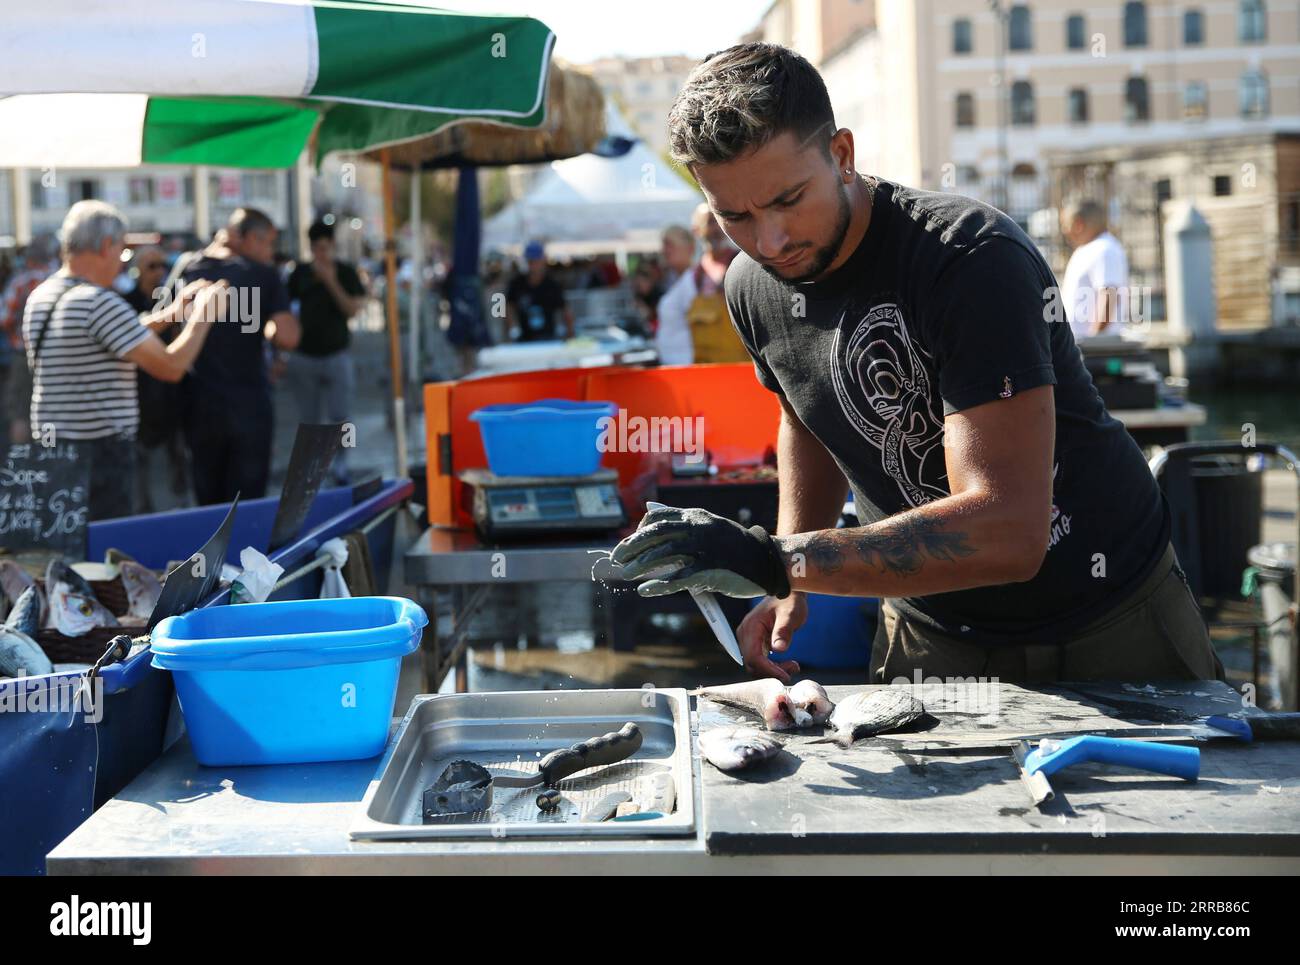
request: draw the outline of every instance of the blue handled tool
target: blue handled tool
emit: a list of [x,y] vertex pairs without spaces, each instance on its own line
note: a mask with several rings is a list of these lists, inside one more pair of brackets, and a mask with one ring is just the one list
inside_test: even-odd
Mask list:
[[1195,781],[1199,777],[1200,748],[1092,735],[1085,735],[1061,741],[1043,740],[1036,749],[1026,741],[1020,741],[1013,749],[1013,756],[1020,770],[1021,777],[1036,805],[1050,800],[1055,796],[1047,777],[1060,770],[1078,763],[1093,762],[1114,764]]

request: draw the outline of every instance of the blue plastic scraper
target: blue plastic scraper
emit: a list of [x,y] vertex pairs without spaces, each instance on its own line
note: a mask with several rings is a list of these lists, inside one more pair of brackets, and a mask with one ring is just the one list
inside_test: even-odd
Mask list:
[[1047,777],[1077,763],[1094,762],[1113,764],[1196,781],[1199,774],[1200,748],[1092,735],[1085,735],[1059,741],[1044,738],[1035,749],[1026,741],[1019,741],[1013,748],[1013,756],[1019,768],[1022,779],[1036,806],[1051,800],[1055,796]]

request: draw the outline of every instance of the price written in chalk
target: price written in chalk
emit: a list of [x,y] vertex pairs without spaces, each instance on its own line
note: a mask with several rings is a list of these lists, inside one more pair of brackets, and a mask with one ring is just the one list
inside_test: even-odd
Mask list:
[[9,446],[0,469],[0,545],[12,551],[37,548],[55,549],[72,558],[84,558],[88,520],[88,466],[73,443],[48,447],[31,444],[17,444]]

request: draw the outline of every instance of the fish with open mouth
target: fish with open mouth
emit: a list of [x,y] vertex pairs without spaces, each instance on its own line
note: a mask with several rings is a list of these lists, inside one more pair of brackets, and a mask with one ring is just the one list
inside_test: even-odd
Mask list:
[[692,694],[722,704],[751,712],[762,718],[768,730],[779,731],[809,726],[811,722],[811,714],[795,706],[784,685],[772,677],[739,683],[696,689]]
[[829,719],[835,735],[815,742],[832,741],[847,749],[859,738],[898,729],[915,720],[925,713],[923,704],[905,688],[892,686],[873,691],[853,693],[835,705]]
[[123,559],[118,562],[119,577],[126,591],[128,602],[128,612],[118,621],[124,625],[145,625],[154,611],[162,591],[162,584],[153,571],[133,560]]
[[701,756],[720,770],[730,772],[751,768],[775,756],[781,750],[781,744],[769,734],[752,727],[737,726],[733,727],[716,727],[702,732],[698,740]]
[[5,622],[0,628],[0,678],[9,677],[35,676],[52,673],[54,669],[50,660],[34,639],[40,628],[40,604],[38,587],[31,585],[20,594]]
[[93,628],[118,625],[117,619],[95,596],[91,585],[62,560],[54,559],[47,566],[45,581],[49,602],[49,614],[47,625],[70,637],[82,636]]

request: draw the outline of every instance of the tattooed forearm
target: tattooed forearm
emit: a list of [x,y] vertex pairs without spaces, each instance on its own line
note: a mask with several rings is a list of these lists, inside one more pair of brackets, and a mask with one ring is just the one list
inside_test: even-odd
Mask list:
[[951,562],[974,553],[975,549],[968,544],[966,533],[944,529],[942,520],[913,515],[889,522],[887,529],[876,531],[864,531],[854,539],[854,548],[863,562],[881,571],[903,576],[912,575],[919,571],[927,558]]
[[838,574],[844,567],[846,551],[854,553],[866,564],[877,570],[903,576],[911,575],[920,570],[926,558],[951,562],[975,553],[965,533],[945,530],[943,521],[912,515],[888,521],[886,530],[868,528],[832,530],[787,537],[783,555],[789,568],[803,559],[821,576]]

